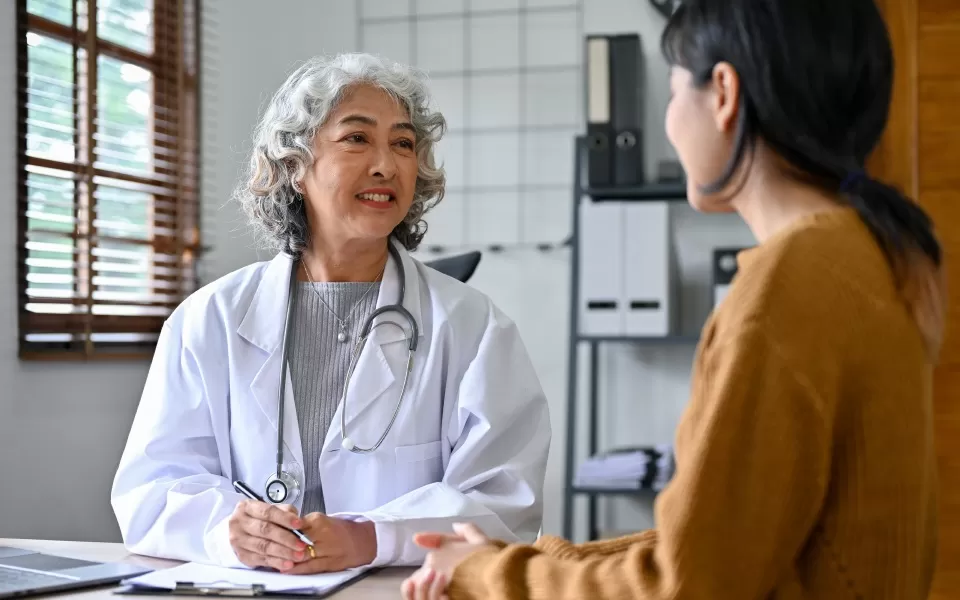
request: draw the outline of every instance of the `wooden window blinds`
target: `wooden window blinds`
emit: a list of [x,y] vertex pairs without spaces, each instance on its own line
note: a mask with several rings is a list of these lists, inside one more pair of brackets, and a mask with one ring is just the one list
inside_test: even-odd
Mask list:
[[18,29],[18,224],[19,355],[23,359],[103,359],[150,356],[166,316],[196,287],[195,261],[199,250],[198,40],[199,0],[17,0]]

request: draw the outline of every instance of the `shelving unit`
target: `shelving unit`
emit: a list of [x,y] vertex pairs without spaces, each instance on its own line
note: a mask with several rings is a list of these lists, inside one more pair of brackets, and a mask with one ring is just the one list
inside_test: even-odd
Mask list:
[[588,413],[588,454],[592,456],[598,453],[598,387],[599,346],[603,344],[613,343],[652,346],[695,345],[700,336],[684,334],[664,336],[609,336],[581,335],[579,323],[579,241],[580,235],[579,206],[585,196],[595,201],[612,200],[651,201],[686,201],[685,185],[660,183],[637,186],[594,188],[583,188],[583,157],[586,146],[584,137],[578,137],[575,142],[573,215],[571,269],[570,338],[568,360],[567,412],[564,500],[563,505],[563,537],[572,540],[574,525],[574,501],[577,496],[587,496],[590,540],[599,538],[597,518],[597,499],[602,496],[654,497],[656,493],[648,489],[625,489],[609,488],[603,489],[581,488],[575,486],[578,411],[579,357],[581,344],[587,344],[589,348],[589,382],[586,406]]
[[636,201],[649,200],[686,200],[686,189],[684,184],[666,183],[651,183],[640,186],[608,187],[599,187],[583,189],[583,194],[592,198],[596,201],[611,200],[632,200]]

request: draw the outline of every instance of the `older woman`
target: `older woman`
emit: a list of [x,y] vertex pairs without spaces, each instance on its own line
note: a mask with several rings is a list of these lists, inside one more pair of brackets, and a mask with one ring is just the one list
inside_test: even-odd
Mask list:
[[409,255],[425,235],[424,213],[443,196],[444,172],[434,163],[433,148],[446,126],[442,116],[428,108],[428,90],[415,71],[364,54],[309,61],[289,77],[272,100],[256,132],[250,172],[236,195],[261,237],[279,251],[275,258],[233,272],[190,296],[166,322],[111,495],[126,547],[141,554],[234,566],[271,567],[284,572],[311,573],[369,565],[418,564],[425,553],[410,540],[416,530],[450,529],[454,521],[469,521],[510,540],[533,540],[541,524],[543,480],[551,432],[545,397],[515,325],[482,294],[422,264]]

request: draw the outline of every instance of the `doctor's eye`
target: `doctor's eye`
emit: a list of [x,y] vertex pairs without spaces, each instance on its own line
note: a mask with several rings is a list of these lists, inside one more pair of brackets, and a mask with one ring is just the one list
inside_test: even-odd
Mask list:
[[343,138],[343,142],[344,141],[355,144],[360,144],[366,142],[366,137],[361,133],[353,133]]

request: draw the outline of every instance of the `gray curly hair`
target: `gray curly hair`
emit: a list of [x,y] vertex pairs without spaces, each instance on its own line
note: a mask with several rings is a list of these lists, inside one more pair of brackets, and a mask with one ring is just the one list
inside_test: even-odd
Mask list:
[[412,206],[404,219],[391,234],[409,250],[415,250],[422,240],[427,228],[422,216],[444,198],[445,172],[434,160],[434,147],[447,129],[443,115],[429,108],[430,97],[423,74],[411,67],[385,61],[369,54],[341,54],[334,57],[314,57],[292,73],[272,98],[254,133],[254,145],[247,172],[234,194],[263,245],[298,257],[310,241],[303,196],[297,185],[314,162],[313,141],[316,131],[320,128],[351,86],[366,84],[382,89],[405,107],[416,131],[416,149],[419,165]]

